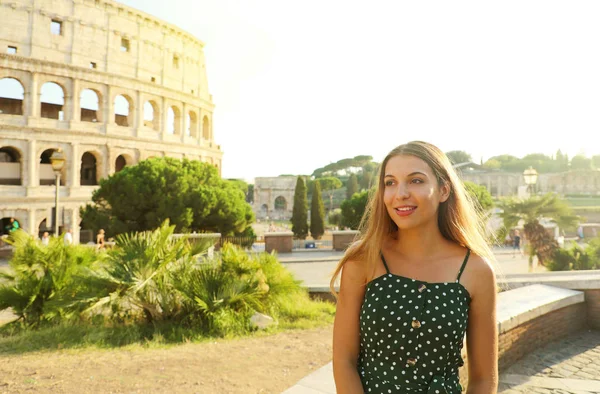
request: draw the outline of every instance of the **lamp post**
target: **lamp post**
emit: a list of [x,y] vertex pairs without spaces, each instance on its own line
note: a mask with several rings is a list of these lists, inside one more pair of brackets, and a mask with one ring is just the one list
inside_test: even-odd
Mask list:
[[531,195],[538,178],[538,172],[531,166],[523,172],[524,179],[527,186],[527,189],[531,197]]
[[59,191],[61,172],[64,166],[65,162],[65,157],[62,151],[59,149],[53,152],[50,158],[52,168],[56,175],[56,182],[55,205],[55,215],[54,220],[55,236],[59,236]]

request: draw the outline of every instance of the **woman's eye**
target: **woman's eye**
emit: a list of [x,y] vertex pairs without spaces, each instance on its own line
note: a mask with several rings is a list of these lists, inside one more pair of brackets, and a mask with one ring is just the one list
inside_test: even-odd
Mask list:
[[385,182],[385,186],[389,186],[393,185],[393,181],[389,180]]
[[419,179],[420,178],[416,178],[412,180],[412,183],[416,183],[418,184],[423,183],[423,180]]

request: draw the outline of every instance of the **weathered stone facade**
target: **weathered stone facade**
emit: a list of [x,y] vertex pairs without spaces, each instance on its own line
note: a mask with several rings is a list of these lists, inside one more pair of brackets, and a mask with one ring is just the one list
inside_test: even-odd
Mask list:
[[[221,170],[222,150],[215,143],[213,131],[213,103],[208,88],[202,42],[178,28],[144,13],[109,0],[13,0],[0,2],[0,142],[0,218],[16,217],[27,232],[38,234],[40,225],[46,218],[50,223],[55,191],[53,174],[48,158],[54,150],[61,149],[67,156],[60,193],[63,226],[73,228],[75,239],[79,239],[79,208],[89,202],[100,179],[147,158],[165,156],[198,160],[210,163]],[[50,88],[58,89],[59,95],[49,99],[45,92]]]
[[[539,174],[535,187],[538,193],[556,192],[563,195],[570,194],[588,194],[595,195],[600,194],[600,170],[573,170],[568,172]],[[488,171],[464,168],[460,171],[461,177],[463,180],[472,182],[486,187],[494,197],[512,196],[518,194],[519,187],[526,187],[525,181],[522,173],[512,173],[496,171]]]
[[254,204],[253,206],[255,214],[258,219],[265,219],[286,220],[291,219],[293,210],[294,195],[297,177],[293,176],[282,176],[280,177],[263,177],[255,178],[254,191]]

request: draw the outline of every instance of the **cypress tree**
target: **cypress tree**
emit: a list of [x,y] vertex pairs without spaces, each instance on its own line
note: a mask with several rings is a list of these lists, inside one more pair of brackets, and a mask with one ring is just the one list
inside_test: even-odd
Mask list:
[[303,177],[298,177],[295,190],[294,199],[293,212],[291,221],[292,225],[292,231],[295,237],[301,239],[305,239],[308,234],[308,214],[307,189]]
[[311,215],[310,228],[311,236],[316,240],[320,239],[324,233],[324,206],[322,198],[320,184],[317,180],[313,185],[313,189],[311,205]]
[[359,192],[358,178],[355,174],[351,174],[347,182],[346,197],[346,199],[350,199],[355,193]]

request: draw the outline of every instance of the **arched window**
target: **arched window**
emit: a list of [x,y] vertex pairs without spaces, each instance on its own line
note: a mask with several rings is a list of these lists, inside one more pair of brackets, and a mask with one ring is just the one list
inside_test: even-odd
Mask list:
[[207,141],[210,140],[210,127],[208,119],[209,118],[205,116],[203,119],[202,130],[202,138]]
[[275,210],[278,211],[285,211],[287,208],[287,203],[284,197],[282,196],[278,196],[275,200]]
[[167,118],[167,133],[173,135],[179,135],[181,132],[180,128],[181,122],[181,114],[178,108],[173,106],[168,109]]
[[160,113],[158,105],[153,101],[147,101],[144,105],[144,126],[151,128],[156,131],[160,131]]
[[[40,156],[39,185],[56,185],[56,175],[53,170],[51,164],[50,158],[57,149],[46,149]],[[66,172],[68,164],[68,160],[63,167],[61,174],[60,183],[63,187],[66,183]]]
[[187,126],[186,135],[194,137],[198,137],[197,136],[198,119],[196,113],[192,111],[191,110],[188,114],[187,119]]
[[22,185],[22,181],[21,170],[22,172],[21,154],[14,147],[2,147],[0,150],[0,185]]
[[18,80],[11,78],[0,79],[0,115],[23,115],[23,111],[24,89],[22,85]]
[[63,88],[59,85],[53,82],[47,82],[42,86],[41,93],[41,117],[51,119],[64,120],[64,114],[63,110],[64,102],[64,96],[65,96]]
[[130,156],[122,154],[118,156],[115,162],[115,173],[121,172],[120,171],[124,168],[132,164],[132,160]]
[[85,152],[82,156],[81,162],[80,179],[80,186],[93,186],[98,184],[97,179],[97,162],[96,158],[93,154],[89,152]]
[[117,125],[125,127],[133,127],[132,116],[132,111],[133,107],[131,99],[129,97],[122,95],[117,95],[114,102],[115,122]]
[[83,122],[100,122],[100,102],[98,93],[93,90],[89,89],[83,89],[80,96],[81,120]]

